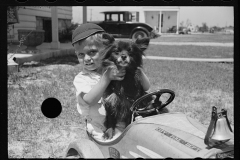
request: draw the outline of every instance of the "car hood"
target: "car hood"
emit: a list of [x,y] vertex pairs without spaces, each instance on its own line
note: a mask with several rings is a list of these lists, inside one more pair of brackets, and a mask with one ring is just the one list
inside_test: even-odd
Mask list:
[[139,24],[143,25],[147,25],[149,27],[154,28],[152,26],[146,23],[136,22],[127,21],[126,23],[131,24],[135,24],[139,25]]
[[142,123],[155,124],[166,126],[177,129],[182,130],[189,133],[193,134],[198,137],[204,139],[206,131],[207,131],[207,126],[202,125],[198,122],[190,117],[182,113],[177,113],[177,112],[175,113],[167,113],[159,115],[149,117],[141,119],[135,122],[139,123],[138,124]]
[[93,23],[98,24],[104,22],[102,21],[90,21],[87,23]]
[[187,158],[196,157],[209,157],[217,155],[215,154],[233,150],[234,143],[233,139],[214,148],[209,148],[204,142],[205,135],[208,127],[202,125],[198,122],[186,115],[181,113],[167,113],[163,114],[144,118],[134,122],[129,130],[127,134],[131,134],[132,141],[138,141],[139,145],[155,151],[164,157],[164,156],[170,155],[173,157],[179,158],[183,157]]

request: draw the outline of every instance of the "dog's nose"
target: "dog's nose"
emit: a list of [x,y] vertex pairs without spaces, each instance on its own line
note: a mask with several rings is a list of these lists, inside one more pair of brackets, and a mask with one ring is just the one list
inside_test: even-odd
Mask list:
[[125,55],[123,55],[121,56],[124,61],[127,57],[126,55]]

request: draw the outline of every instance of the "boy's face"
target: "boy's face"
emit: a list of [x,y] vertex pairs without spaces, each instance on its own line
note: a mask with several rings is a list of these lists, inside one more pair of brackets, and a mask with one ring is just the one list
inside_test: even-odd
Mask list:
[[75,52],[77,56],[79,61],[83,66],[85,69],[93,71],[94,70],[95,70],[101,66],[101,63],[99,51],[102,50],[103,47],[99,47],[93,43],[91,43],[86,40],[84,40],[81,44],[77,43],[74,44]]

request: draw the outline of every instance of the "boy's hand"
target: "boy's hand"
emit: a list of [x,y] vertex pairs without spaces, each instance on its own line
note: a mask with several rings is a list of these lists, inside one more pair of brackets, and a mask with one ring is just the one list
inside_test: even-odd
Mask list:
[[123,80],[126,73],[125,69],[118,70],[115,64],[112,62],[112,63],[107,69],[104,73],[103,75],[105,75],[108,80]]
[[148,78],[144,72],[143,68],[142,67],[138,67],[138,72],[140,77],[139,77],[141,81],[144,91],[145,91],[149,90],[150,86],[150,82]]
[[138,70],[142,72],[140,73],[144,73],[144,71],[142,67],[137,67]]

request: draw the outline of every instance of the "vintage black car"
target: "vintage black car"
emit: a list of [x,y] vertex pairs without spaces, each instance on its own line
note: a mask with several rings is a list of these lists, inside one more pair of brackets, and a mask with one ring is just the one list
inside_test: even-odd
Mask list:
[[[178,33],[181,34],[187,34],[191,33],[191,30],[186,27],[179,27],[178,29]],[[173,26],[169,28],[167,32],[168,33],[176,33],[177,27],[178,26]]]
[[129,38],[133,39],[145,37],[154,38],[156,38],[160,36],[151,26],[145,23],[137,22],[132,22],[132,20],[133,16],[131,12],[127,11],[107,11],[105,12],[100,12],[102,13],[106,16],[105,17],[104,21],[91,21],[91,23],[93,23],[97,24],[102,27],[105,31],[113,35],[114,37],[119,38]]

